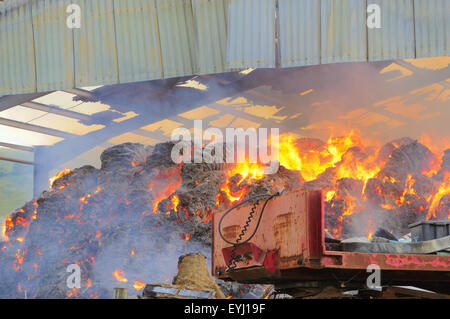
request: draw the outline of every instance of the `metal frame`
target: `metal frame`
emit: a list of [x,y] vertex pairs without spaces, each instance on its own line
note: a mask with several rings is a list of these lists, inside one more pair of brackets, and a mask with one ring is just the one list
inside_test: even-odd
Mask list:
[[77,112],[75,112],[68,110],[62,109],[57,107],[34,102],[26,102],[21,104],[21,106],[45,112],[54,114],[59,115],[70,118],[84,121],[88,121],[92,118],[91,117]]

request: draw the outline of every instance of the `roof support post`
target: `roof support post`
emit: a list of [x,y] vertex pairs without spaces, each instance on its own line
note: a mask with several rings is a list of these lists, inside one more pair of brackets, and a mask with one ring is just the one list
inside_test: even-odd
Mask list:
[[49,172],[51,168],[47,162],[48,147],[44,146],[35,146],[34,161],[33,184],[33,195],[36,199],[44,190],[48,189],[49,177]]

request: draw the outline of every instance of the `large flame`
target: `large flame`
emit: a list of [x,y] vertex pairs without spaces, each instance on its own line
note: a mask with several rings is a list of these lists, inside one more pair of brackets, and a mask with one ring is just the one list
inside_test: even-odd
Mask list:
[[[444,175],[444,181],[439,187],[438,191],[430,197],[431,204],[428,212],[427,219],[436,218],[436,210],[439,203],[443,196],[450,194],[450,172],[445,172]],[[450,211],[447,211],[448,215],[447,218],[450,219]]]
[[[342,229],[342,217],[351,215],[363,209],[362,205],[367,199],[365,195],[367,183],[370,179],[377,177],[386,160],[379,157],[381,146],[377,143],[365,143],[353,130],[342,136],[331,136],[325,144],[318,141],[315,145],[312,140],[303,140],[291,134],[280,135],[279,148],[279,163],[287,169],[298,171],[301,178],[304,182],[314,181],[329,169],[333,170],[333,182],[345,178],[349,178],[359,181],[362,185],[360,194],[347,194],[345,198],[337,198],[336,189],[324,189],[325,202],[329,202],[333,199],[345,200],[344,214],[337,219],[338,225],[331,232],[338,237]],[[241,201],[247,193],[249,184],[264,177],[260,164],[239,164],[227,172],[227,179],[221,188],[221,192],[217,197],[217,205],[225,202],[224,195],[230,204]],[[450,173],[445,173],[443,182],[435,192],[427,198],[427,207],[419,207],[423,209],[428,208],[428,215],[423,217],[429,219],[437,217],[435,212],[440,201],[445,195],[450,194],[450,184],[449,179]],[[419,196],[414,188],[415,178],[410,173],[404,185],[404,190],[398,197],[394,197],[387,202],[379,204],[382,209],[398,209],[403,203],[408,203],[410,196]],[[441,166],[442,160],[431,161],[421,173],[425,176],[432,177],[436,175]],[[434,152],[436,158],[442,159],[444,149],[449,147],[448,143],[435,144],[429,148]],[[369,238],[373,236],[374,226],[372,219],[369,219],[366,229],[366,234]],[[400,183],[392,177],[384,177],[383,180],[392,183]],[[374,191],[382,193],[381,186],[376,185]],[[425,137],[421,138],[426,142],[431,142]]]

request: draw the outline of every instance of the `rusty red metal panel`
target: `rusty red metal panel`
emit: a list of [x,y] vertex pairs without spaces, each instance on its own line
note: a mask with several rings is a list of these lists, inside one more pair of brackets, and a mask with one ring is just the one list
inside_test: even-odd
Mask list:
[[308,231],[308,255],[309,259],[320,259],[323,250],[322,246],[324,241],[323,220],[323,197],[321,191],[314,191],[308,193],[308,197],[307,201],[308,205],[307,213]]
[[[245,243],[247,244],[240,245],[236,247],[235,254],[237,257],[236,262],[237,268],[257,266],[262,266],[264,262],[264,259],[267,253],[261,249],[253,243]],[[230,264],[232,253],[233,247],[222,248],[223,257],[226,264]]]
[[436,255],[400,254],[361,253],[353,252],[327,252],[327,255],[322,257],[321,262],[325,267],[334,268],[359,269],[366,269],[369,264],[376,264],[383,270],[404,270],[427,271],[443,271],[450,272],[450,255]]
[[[307,236],[307,213],[311,205],[308,206],[308,198],[311,192],[306,190],[301,190],[294,192],[286,193],[279,197],[275,197],[268,202],[258,230],[250,242],[266,251],[276,251],[279,258],[279,267],[284,269],[298,266],[298,260],[302,253],[309,250]],[[224,237],[231,241],[236,240],[250,212],[252,204],[240,206],[223,219],[222,230]],[[212,262],[213,266],[212,273],[215,274],[222,273],[228,267],[222,254],[223,249],[231,246],[222,240],[218,232],[218,224],[220,219],[224,212],[216,212],[213,217],[213,251]],[[261,202],[256,209],[256,213],[254,218],[248,229],[247,235],[251,234],[253,231],[262,208],[264,201]],[[248,237],[244,236],[243,241]]]

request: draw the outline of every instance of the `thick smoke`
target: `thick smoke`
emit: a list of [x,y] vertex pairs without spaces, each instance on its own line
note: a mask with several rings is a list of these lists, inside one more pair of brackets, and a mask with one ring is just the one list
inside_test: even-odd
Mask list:
[[[171,157],[160,156],[168,149],[167,145],[153,150],[138,144],[123,144],[105,151],[102,155],[102,169],[86,166],[69,172],[54,181],[51,191],[46,191],[34,202],[30,202],[11,216],[10,223],[6,222],[8,241],[1,244],[0,258],[2,283],[0,294],[1,298],[44,298],[87,297],[112,298],[113,287],[128,287],[131,293],[139,294],[132,286],[137,282],[170,282],[176,273],[177,260],[180,255],[192,252],[201,252],[210,260],[210,242],[199,239],[201,235],[195,233],[197,228],[204,232],[203,221],[197,216],[191,216],[184,211],[177,213],[174,208],[160,203],[164,198],[156,198],[155,194],[163,193],[163,188],[169,189],[168,194],[172,193],[179,185],[164,182],[172,176],[175,181],[181,180],[179,167],[168,161]],[[67,287],[67,266],[77,264],[81,269],[81,288],[73,291]],[[148,188],[152,181],[167,173],[167,178],[158,179],[152,190]],[[154,203],[159,203],[160,213],[154,213]],[[113,277],[116,271],[121,277]],[[8,225],[15,225],[10,230]]]
[[[176,271],[176,260],[180,254],[199,251],[209,258],[210,250],[209,225],[192,211],[175,211],[168,198],[174,190],[166,189],[169,184],[181,182],[179,166],[167,162],[164,149],[154,150],[135,144],[125,144],[106,150],[102,156],[102,168],[87,166],[77,169],[55,181],[51,189],[12,214],[14,229],[6,229],[9,240],[0,244],[0,298],[63,298],[69,296],[85,298],[89,297],[112,298],[112,287],[128,287],[132,293],[134,281],[150,282],[171,280]],[[47,171],[104,142],[111,136],[118,135],[148,124],[188,110],[230,96],[264,85],[275,100],[253,95],[249,98],[254,104],[283,106],[277,116],[286,120],[278,122],[265,121],[263,127],[280,127],[281,132],[292,132],[298,135],[326,139],[339,128],[351,128],[358,125],[356,119],[348,117],[351,112],[364,108],[372,115],[380,110],[374,103],[419,89],[449,77],[443,71],[434,76],[427,72],[403,82],[391,82],[378,72],[390,63],[363,63],[330,65],[286,70],[258,70],[251,73],[247,82],[243,77],[227,88],[212,81],[207,92],[194,92],[184,89],[155,97],[154,87],[148,83],[104,87],[105,95],[97,99],[120,112],[136,111],[140,116],[117,124],[94,115],[91,124],[109,124],[99,133],[93,132],[79,139],[76,146],[69,139],[43,155],[37,164]],[[382,143],[404,136],[419,137],[421,133],[434,130],[440,135],[448,135],[449,126],[444,123],[450,110],[439,103],[434,111],[443,112],[436,123],[432,117],[416,118],[403,118],[402,125],[390,130],[386,130],[386,123],[382,121],[361,131],[363,137],[378,137]],[[348,236],[356,234],[367,225],[368,215],[373,216],[373,223],[389,228],[390,212],[394,213],[386,199],[391,192],[403,191],[407,177],[400,176],[401,187],[390,181],[383,181],[383,193],[372,192],[374,196],[365,202],[367,214],[353,215],[347,230]],[[75,292],[67,288],[67,265],[78,263],[82,271],[82,287]],[[328,212],[335,210],[342,216],[344,201],[334,197],[329,203]],[[361,188],[359,181],[342,181],[342,189]],[[376,189],[377,183],[375,179],[366,185],[366,189]],[[128,281],[119,281],[112,275],[116,271]],[[188,198],[189,189],[181,189],[180,194]],[[299,97],[299,93],[312,89],[313,93]],[[154,202],[158,202],[159,214],[154,214]],[[418,103],[432,104],[423,97]],[[445,177],[437,174],[435,179],[441,182]],[[425,177],[417,186],[428,184]],[[328,213],[329,222],[334,225],[333,217]],[[319,129],[310,125],[321,122]],[[146,89],[138,89],[139,85],[150,86]],[[443,160],[442,169],[450,162]],[[448,203],[448,194],[441,205]],[[167,200],[155,198],[160,194]],[[231,82],[237,79],[228,75]],[[388,110],[381,110],[385,116]]]

